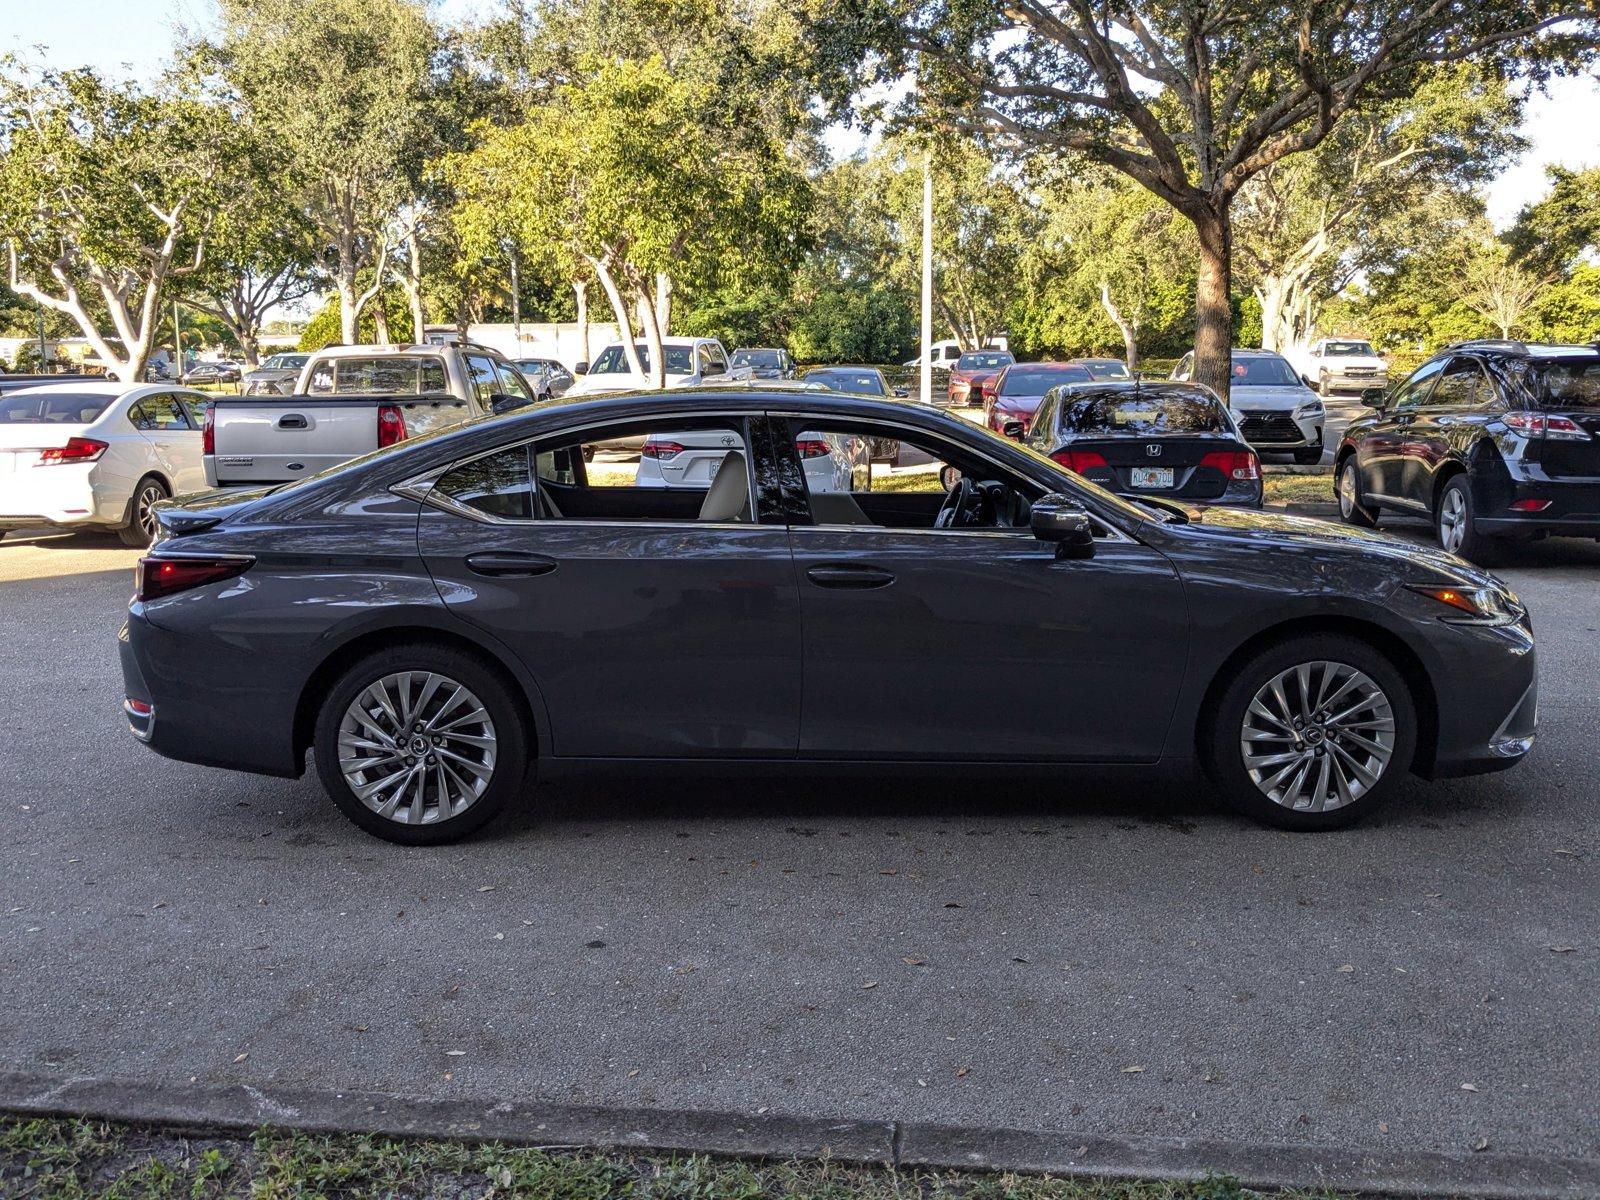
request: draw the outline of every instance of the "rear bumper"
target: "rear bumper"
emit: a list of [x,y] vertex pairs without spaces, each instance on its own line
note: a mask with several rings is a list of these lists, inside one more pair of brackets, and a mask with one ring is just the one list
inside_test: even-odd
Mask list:
[[116,526],[124,522],[133,488],[132,482],[97,470],[98,464],[25,468],[0,481],[0,529],[35,527],[42,524],[58,526]]
[[[1473,523],[1477,532],[1493,536],[1508,536],[1550,534],[1559,536],[1600,537],[1600,480],[1582,480],[1566,481],[1541,479],[1515,482],[1510,497],[1496,497],[1501,501],[1491,510],[1480,502],[1480,514]],[[1529,501],[1548,501],[1548,506],[1537,512],[1515,512],[1510,507],[1514,502]]]

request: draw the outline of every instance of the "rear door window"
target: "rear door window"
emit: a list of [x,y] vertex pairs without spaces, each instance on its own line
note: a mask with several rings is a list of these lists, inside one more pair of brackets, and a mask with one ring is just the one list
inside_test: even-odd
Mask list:
[[178,430],[191,430],[191,426],[185,406],[177,396],[170,394],[160,394],[143,397],[130,408],[129,417],[134,426],[142,431],[160,432]]

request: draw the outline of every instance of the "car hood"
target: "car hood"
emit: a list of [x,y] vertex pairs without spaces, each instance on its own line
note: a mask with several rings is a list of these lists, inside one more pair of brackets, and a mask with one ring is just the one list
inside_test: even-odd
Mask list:
[[1247,387],[1234,387],[1230,389],[1229,400],[1231,407],[1240,411],[1279,410],[1290,409],[1317,399],[1316,395],[1307,388],[1296,386],[1269,387],[1251,386]]

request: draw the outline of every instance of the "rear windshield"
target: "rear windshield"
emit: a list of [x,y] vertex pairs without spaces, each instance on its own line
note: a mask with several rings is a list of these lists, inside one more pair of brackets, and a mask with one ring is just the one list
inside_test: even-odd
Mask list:
[[1275,357],[1262,357],[1235,358],[1232,363],[1232,386],[1293,386],[1299,382],[1286,360]]
[[811,372],[805,378],[806,382],[819,384],[831,390],[842,391],[871,395],[885,395],[882,381],[876,372],[867,371],[829,370]]
[[749,366],[755,368],[778,368],[782,365],[780,355],[777,350],[759,350],[741,349],[734,352],[731,358],[732,365],[739,366]]
[[377,394],[427,394],[447,391],[442,361],[434,357],[398,355],[322,359],[313,369],[307,387],[308,393],[346,395]]
[[1209,397],[1190,394],[1144,394],[1090,397],[1063,401],[1060,427],[1065,431],[1084,433],[1129,433],[1142,435],[1165,433],[1220,433],[1229,431],[1221,405]]
[[969,352],[961,355],[957,363],[958,369],[996,369],[1014,363],[1014,358],[1009,352]]
[[1541,363],[1532,370],[1535,391],[1541,406],[1552,409],[1600,409],[1600,360],[1587,359],[1578,361]]
[[1064,366],[1032,368],[1014,366],[1006,372],[1000,391],[1004,395],[1041,395],[1050,388],[1059,384],[1092,381],[1093,377],[1087,367],[1075,366]]
[[99,394],[52,393],[34,396],[22,393],[0,400],[0,424],[87,424],[99,418],[115,397]]

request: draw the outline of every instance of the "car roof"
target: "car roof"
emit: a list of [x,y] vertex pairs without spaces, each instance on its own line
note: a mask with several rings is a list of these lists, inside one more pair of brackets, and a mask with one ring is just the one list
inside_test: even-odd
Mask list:
[[829,372],[871,372],[881,374],[880,368],[869,365],[841,364],[829,364],[809,368],[807,375]]
[[303,353],[319,354],[325,357],[369,357],[381,355],[390,355],[426,353],[441,354],[454,349],[467,349],[497,353],[486,347],[446,345],[427,343],[403,343],[383,345],[376,344],[330,345],[317,350]]
[[1078,359],[1067,361],[1037,362],[1014,362],[1008,365],[1044,370],[1082,370],[1089,362],[1106,361],[1118,361],[1116,360],[1092,360]]
[[172,385],[141,383],[123,383],[115,381],[44,384],[15,389],[10,394],[30,393],[119,396],[136,390],[153,389],[168,391],[173,390]]

